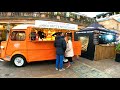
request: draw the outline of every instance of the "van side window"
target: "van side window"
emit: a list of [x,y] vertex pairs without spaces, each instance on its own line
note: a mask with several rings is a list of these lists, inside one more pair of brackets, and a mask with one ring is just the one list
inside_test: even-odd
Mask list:
[[13,31],[11,34],[11,40],[14,41],[24,41],[25,39],[25,32],[23,31]]

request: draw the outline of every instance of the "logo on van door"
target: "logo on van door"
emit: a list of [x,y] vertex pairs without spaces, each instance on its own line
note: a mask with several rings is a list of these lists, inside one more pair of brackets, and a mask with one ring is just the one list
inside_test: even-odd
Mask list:
[[15,42],[14,47],[19,48],[20,44],[21,43],[16,43]]

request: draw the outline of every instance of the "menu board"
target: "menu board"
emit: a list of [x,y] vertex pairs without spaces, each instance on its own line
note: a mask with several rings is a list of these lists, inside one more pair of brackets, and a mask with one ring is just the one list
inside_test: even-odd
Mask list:
[[87,36],[80,36],[79,38],[82,44],[82,51],[87,51],[87,49],[89,41],[89,37]]
[[96,45],[100,44],[99,43],[99,34],[95,33],[93,37],[93,43]]

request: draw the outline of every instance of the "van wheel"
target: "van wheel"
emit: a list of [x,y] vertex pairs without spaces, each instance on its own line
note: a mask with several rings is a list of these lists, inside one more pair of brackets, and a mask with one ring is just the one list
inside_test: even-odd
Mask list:
[[17,67],[21,67],[25,66],[27,62],[26,61],[25,57],[21,55],[15,55],[12,59],[12,63]]

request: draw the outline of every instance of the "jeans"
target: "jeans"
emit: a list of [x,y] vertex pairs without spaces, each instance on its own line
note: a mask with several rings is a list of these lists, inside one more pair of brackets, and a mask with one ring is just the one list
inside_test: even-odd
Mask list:
[[62,69],[63,67],[63,63],[64,55],[56,55],[56,68]]

